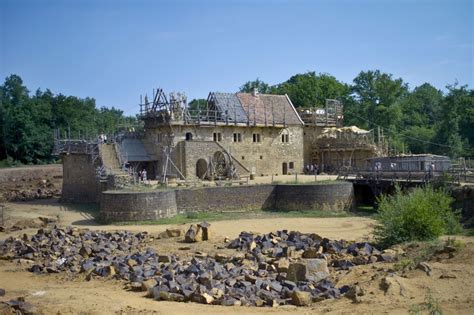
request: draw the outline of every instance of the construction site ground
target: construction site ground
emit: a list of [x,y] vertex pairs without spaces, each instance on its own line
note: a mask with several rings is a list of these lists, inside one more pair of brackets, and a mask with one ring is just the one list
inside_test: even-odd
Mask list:
[[[392,263],[378,263],[354,267],[350,271],[342,273],[337,281],[336,286],[358,283],[365,293],[356,303],[345,297],[334,300],[325,300],[308,307],[285,306],[276,308],[234,307],[158,301],[145,297],[145,293],[125,291],[125,282],[109,279],[94,279],[87,281],[82,278],[68,278],[64,273],[37,275],[27,271],[28,265],[12,261],[0,260],[0,288],[6,289],[6,295],[0,298],[3,301],[23,297],[45,314],[209,314],[316,314],[320,313],[337,314],[407,314],[411,305],[423,303],[429,288],[433,297],[437,298],[445,314],[472,314],[474,307],[474,237],[458,237],[463,245],[457,254],[452,258],[435,257],[429,263],[433,269],[433,273],[430,277],[420,270],[410,270],[396,277],[400,286],[395,290],[386,290],[381,287],[381,279],[395,269]],[[243,214],[240,220],[211,222],[212,240],[185,245],[180,238],[157,239],[150,244],[159,253],[173,254],[181,256],[191,256],[197,251],[213,254],[217,251],[232,254],[235,250],[223,249],[225,237],[234,238],[242,231],[269,232],[284,229],[316,233],[332,239],[361,240],[371,239],[370,231],[374,220],[367,217],[321,218],[287,218],[245,219]],[[97,230],[118,230],[145,231],[155,234],[176,226],[158,225],[132,225],[122,226],[97,224],[86,207],[70,207],[60,203],[55,199],[24,202],[6,203],[7,223],[22,221],[24,229],[7,233],[0,231],[0,240],[12,236],[18,237],[25,233],[30,235],[36,233],[37,228],[29,228],[27,223],[41,216],[57,218],[60,226],[70,225]],[[412,255],[416,255],[419,248],[405,250]],[[443,274],[450,277],[440,278]],[[183,250],[183,245],[189,248]]]

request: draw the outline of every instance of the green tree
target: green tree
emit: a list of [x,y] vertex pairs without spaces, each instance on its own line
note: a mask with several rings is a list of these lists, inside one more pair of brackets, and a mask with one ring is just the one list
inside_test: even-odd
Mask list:
[[435,135],[435,129],[428,126],[412,126],[402,132],[401,136],[403,140],[406,145],[406,151],[415,154],[420,154],[425,153],[432,152],[432,142]]
[[313,106],[323,107],[325,103],[326,99],[336,99],[340,100],[349,97],[350,93],[349,86],[339,81],[334,77],[328,74],[320,74],[318,75],[314,72],[306,72],[308,73],[294,75],[288,80],[271,88],[271,92],[277,94],[287,94],[290,98],[295,106],[296,107],[315,107]]
[[133,126],[137,126],[137,119],[133,117],[125,117],[122,111],[113,107],[109,108],[103,107],[97,110],[94,99],[90,98],[81,99],[73,96],[55,95],[49,90],[44,91],[38,90],[31,96],[18,75],[10,75],[0,87],[0,160],[8,158],[25,163],[45,163],[53,160],[52,152],[53,144],[53,129],[60,129],[62,137],[79,138],[96,138],[99,131],[114,133],[120,123],[125,123]]
[[114,134],[117,130],[119,125],[124,123],[124,118],[123,111],[113,107],[109,108],[105,107],[101,107],[98,112],[98,126],[97,126],[100,130],[100,132],[104,132],[107,134]]
[[391,146],[395,151],[401,151],[404,145],[399,133],[403,116],[401,103],[408,94],[408,85],[400,78],[394,79],[392,75],[375,70],[376,71],[361,71],[353,81],[352,90],[358,109],[358,113],[361,113],[360,119],[366,121],[362,126],[368,129],[372,129],[379,126],[383,127],[390,140]]
[[439,117],[439,113],[443,96],[442,92],[434,87],[427,83],[425,83],[415,88],[401,103],[403,115],[403,127],[405,128],[413,126],[433,126]]
[[[455,158],[471,152],[472,142],[473,137],[472,132],[472,124],[473,91],[468,89],[467,86],[460,86],[456,84],[447,86],[448,92],[442,103],[440,121],[436,128],[436,132],[435,141],[441,145],[434,148],[435,152],[448,155]],[[466,130],[462,130],[461,127],[466,128]]]
[[258,89],[259,93],[266,94],[270,93],[270,86],[266,83],[257,78],[256,80],[252,81],[248,81],[242,85],[239,89],[240,92],[248,93],[252,93],[256,87]]
[[[353,81],[352,90],[355,96],[357,102],[365,114],[365,118],[369,119],[368,127],[373,128],[377,125],[381,125],[386,119],[383,115],[392,111],[394,107],[400,106],[400,101],[408,94],[408,85],[400,78],[394,79],[392,75],[375,70],[376,71],[362,71]],[[399,123],[400,115],[397,115],[396,119],[391,119],[388,125],[382,126],[388,128]],[[398,108],[393,112],[399,112]],[[383,108],[379,109],[377,115],[377,108]]]
[[189,110],[194,111],[200,110],[202,111],[207,110],[207,100],[205,99],[193,99],[190,103],[189,101],[188,108]]

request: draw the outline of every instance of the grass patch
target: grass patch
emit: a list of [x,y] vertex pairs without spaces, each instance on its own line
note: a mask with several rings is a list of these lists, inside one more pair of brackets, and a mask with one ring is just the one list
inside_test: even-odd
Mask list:
[[415,266],[415,261],[409,258],[403,258],[393,265],[394,270],[397,271],[401,271]]
[[451,246],[455,248],[457,253],[466,245],[461,241],[454,238],[449,238],[443,241],[439,239],[431,241],[423,242],[410,242],[406,244],[406,257],[394,265],[395,268],[397,264],[403,269],[404,265],[409,263],[407,262],[412,260],[413,264],[410,266],[415,266],[419,263],[423,261],[428,261],[432,259],[437,253],[441,251],[447,246]]
[[133,221],[114,223],[120,225],[159,225],[178,224],[193,223],[191,222],[234,220],[245,219],[281,218],[297,218],[299,217],[312,218],[348,217],[351,214],[344,212],[314,211],[289,211],[281,210],[277,211],[263,210],[248,210],[250,211],[234,212],[195,212],[184,214],[179,214],[173,217],[149,221]]
[[474,228],[470,228],[468,229],[464,229],[462,233],[462,235],[469,236],[474,236]]
[[430,315],[441,315],[444,313],[443,312],[438,299],[434,297],[430,289],[428,289],[426,294],[424,303],[411,305],[409,309],[409,314],[414,315],[422,314],[426,313]]
[[376,216],[378,213],[377,209],[374,206],[370,205],[357,205],[354,211],[355,214],[363,216]]

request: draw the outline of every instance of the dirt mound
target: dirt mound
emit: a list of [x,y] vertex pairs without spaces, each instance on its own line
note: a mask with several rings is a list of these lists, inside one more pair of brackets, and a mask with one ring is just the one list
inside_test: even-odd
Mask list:
[[53,217],[39,217],[35,218],[29,218],[21,219],[15,222],[13,225],[5,227],[4,226],[0,227],[2,232],[11,232],[34,228],[43,228],[53,224],[57,223],[58,219]]
[[62,180],[62,165],[46,165],[44,166],[24,167],[0,169],[0,199],[8,201],[27,201],[31,200],[52,198],[61,194]]

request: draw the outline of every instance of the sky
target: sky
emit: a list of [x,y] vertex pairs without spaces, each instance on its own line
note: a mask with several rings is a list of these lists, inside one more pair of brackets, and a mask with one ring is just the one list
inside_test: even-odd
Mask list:
[[54,93],[95,98],[97,106],[117,107],[130,115],[137,114],[140,94],[151,95],[154,88],[162,87],[166,92],[177,91],[185,92],[189,100],[196,98],[207,98],[209,91],[236,92],[244,82],[258,78],[272,85],[286,81],[293,75],[310,71],[331,74],[342,82],[351,83],[360,71],[379,69],[409,82],[410,89],[427,82],[440,89],[457,81],[474,88],[473,61],[473,6],[474,0],[345,0],[319,1],[285,0],[266,1],[260,0],[194,1],[94,0],[72,1],[60,0],[0,0],[0,80],[11,74],[20,75],[30,91],[50,89]]

